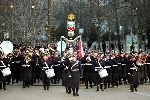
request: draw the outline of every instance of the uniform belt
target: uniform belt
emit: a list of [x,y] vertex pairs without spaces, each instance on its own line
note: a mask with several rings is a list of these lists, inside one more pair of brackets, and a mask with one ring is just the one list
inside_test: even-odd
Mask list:
[[132,70],[139,68],[137,67],[133,67],[129,69],[134,69]]
[[125,65],[127,64],[123,64],[121,65]]
[[55,64],[52,66],[59,66],[61,64]]
[[122,63],[117,63],[120,64]]
[[20,61],[16,61],[16,63],[20,63]]
[[21,65],[24,67],[29,67],[31,65]]
[[43,67],[43,69],[50,68],[48,67]]
[[150,64],[150,63],[144,63],[146,64]]
[[103,68],[111,68],[111,66],[106,66]]
[[80,64],[83,66],[85,64]]
[[83,64],[86,65],[91,65],[93,64],[87,63]]
[[103,69],[103,67],[95,67],[95,69]]
[[119,65],[112,65],[114,67]]
[[74,69],[70,71],[76,72],[74,71],[79,71],[79,69]]
[[4,67],[3,68],[7,66],[0,66],[0,67]]

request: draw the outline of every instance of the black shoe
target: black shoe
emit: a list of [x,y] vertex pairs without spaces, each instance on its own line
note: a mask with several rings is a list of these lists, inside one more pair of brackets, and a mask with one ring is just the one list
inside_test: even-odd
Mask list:
[[77,94],[76,92],[76,96],[79,96],[78,92]]
[[135,88],[136,93],[137,92],[137,88]]
[[3,89],[6,90],[5,86]]
[[75,92],[74,94],[73,92],[73,96],[76,96]]
[[90,85],[89,87],[93,88],[94,87]]
[[103,87],[102,89],[101,87],[101,91],[104,91]]
[[109,88],[114,88],[114,85],[113,85]]
[[21,87],[24,88],[25,88],[25,86]]
[[43,89],[46,90],[46,88]]
[[11,83],[9,82],[5,85],[9,85]]
[[95,90],[98,91],[100,90]]
[[122,85],[122,82],[119,82],[119,85]]
[[68,92],[68,94],[71,94],[71,92]]

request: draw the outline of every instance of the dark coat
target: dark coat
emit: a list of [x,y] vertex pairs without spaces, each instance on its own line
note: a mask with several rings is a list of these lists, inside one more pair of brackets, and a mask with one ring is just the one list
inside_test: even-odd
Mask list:
[[64,86],[68,87],[69,85],[69,74],[68,73],[69,69],[68,71],[69,62],[70,62],[69,58],[65,58],[63,62],[62,63],[61,69],[63,70],[62,79],[62,86]]
[[[0,63],[0,84],[2,82],[6,82],[7,80],[7,76],[3,76],[2,72],[1,71],[2,70],[6,68],[7,66],[8,68],[9,59],[5,58],[1,59],[3,58],[0,58],[0,61],[3,61],[1,62]],[[2,62],[3,62],[5,66],[6,67],[3,66]]]
[[[96,84],[103,83],[104,83],[104,78],[101,78],[99,74],[98,75],[98,71],[101,71],[99,70],[97,71],[93,71],[95,72],[95,79],[97,79],[93,82]],[[101,63],[101,65],[104,69],[105,65],[105,61],[103,60],[97,61],[99,60],[95,60],[94,62],[93,60],[93,65],[95,70],[95,67],[100,67],[99,63],[100,65]],[[96,82],[97,83],[95,83],[95,82]]]
[[[72,61],[69,63],[69,67],[68,65],[71,77],[69,83],[69,87],[74,88],[75,88],[79,87],[80,83],[80,78],[82,75],[82,67],[80,62],[76,62]],[[80,69],[77,71],[73,71],[71,70],[76,70],[74,69]]]
[[139,69],[135,70],[137,69],[130,69],[132,68],[136,67],[134,66],[138,67],[140,66],[136,65],[136,61],[129,61],[128,64],[127,72],[131,74],[128,74],[128,80],[129,84],[139,84],[139,80],[140,70]]
[[57,79],[60,79],[61,78],[60,73],[60,65],[61,61],[60,57],[56,57],[58,58],[54,57],[52,60],[54,70],[55,74],[55,76],[53,76]]
[[[45,82],[50,82],[50,78],[48,78],[45,72],[45,70],[48,70],[42,67],[46,67],[49,66],[47,67],[51,68],[51,64],[52,64],[50,60],[46,60],[48,61],[44,61],[41,63],[42,75],[41,73],[43,85]],[[47,66],[46,65],[47,62]]]
[[90,82],[94,81],[93,79],[94,75],[93,77],[94,72],[92,66],[93,68],[92,63],[92,61],[89,62],[85,61],[85,63],[83,67],[83,80],[86,81],[92,81]]
[[118,81],[119,80],[119,76],[118,73],[119,75],[118,71],[118,67],[119,57],[117,55],[115,58],[111,59],[112,63],[112,81]]
[[40,70],[41,66],[41,58],[38,56],[36,56],[36,59],[34,71],[34,77],[35,79],[39,79],[41,74],[41,68]]
[[[30,62],[28,65],[30,66],[22,66],[22,81],[27,82],[31,80],[32,74],[32,68]],[[26,62],[25,57],[21,62],[22,64],[26,64]]]
[[[105,77],[107,81],[108,82],[112,82],[112,67],[108,68],[106,68],[108,75],[109,76]],[[106,66],[112,66],[112,62],[110,59],[108,60],[105,61]]]

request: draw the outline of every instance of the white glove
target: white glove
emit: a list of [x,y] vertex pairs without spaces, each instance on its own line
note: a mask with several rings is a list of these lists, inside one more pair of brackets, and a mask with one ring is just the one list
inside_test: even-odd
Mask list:
[[95,69],[95,71],[98,71],[98,69]]
[[73,76],[69,75],[69,78]]
[[128,75],[131,75],[129,72]]
[[66,68],[67,69],[68,69],[67,65]]

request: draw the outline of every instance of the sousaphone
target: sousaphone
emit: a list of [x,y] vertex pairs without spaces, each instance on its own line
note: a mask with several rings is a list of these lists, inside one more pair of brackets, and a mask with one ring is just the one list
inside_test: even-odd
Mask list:
[[6,55],[10,53],[12,53],[13,49],[13,44],[9,41],[3,41],[0,45],[1,50],[2,48],[1,52],[2,50],[5,55]]

